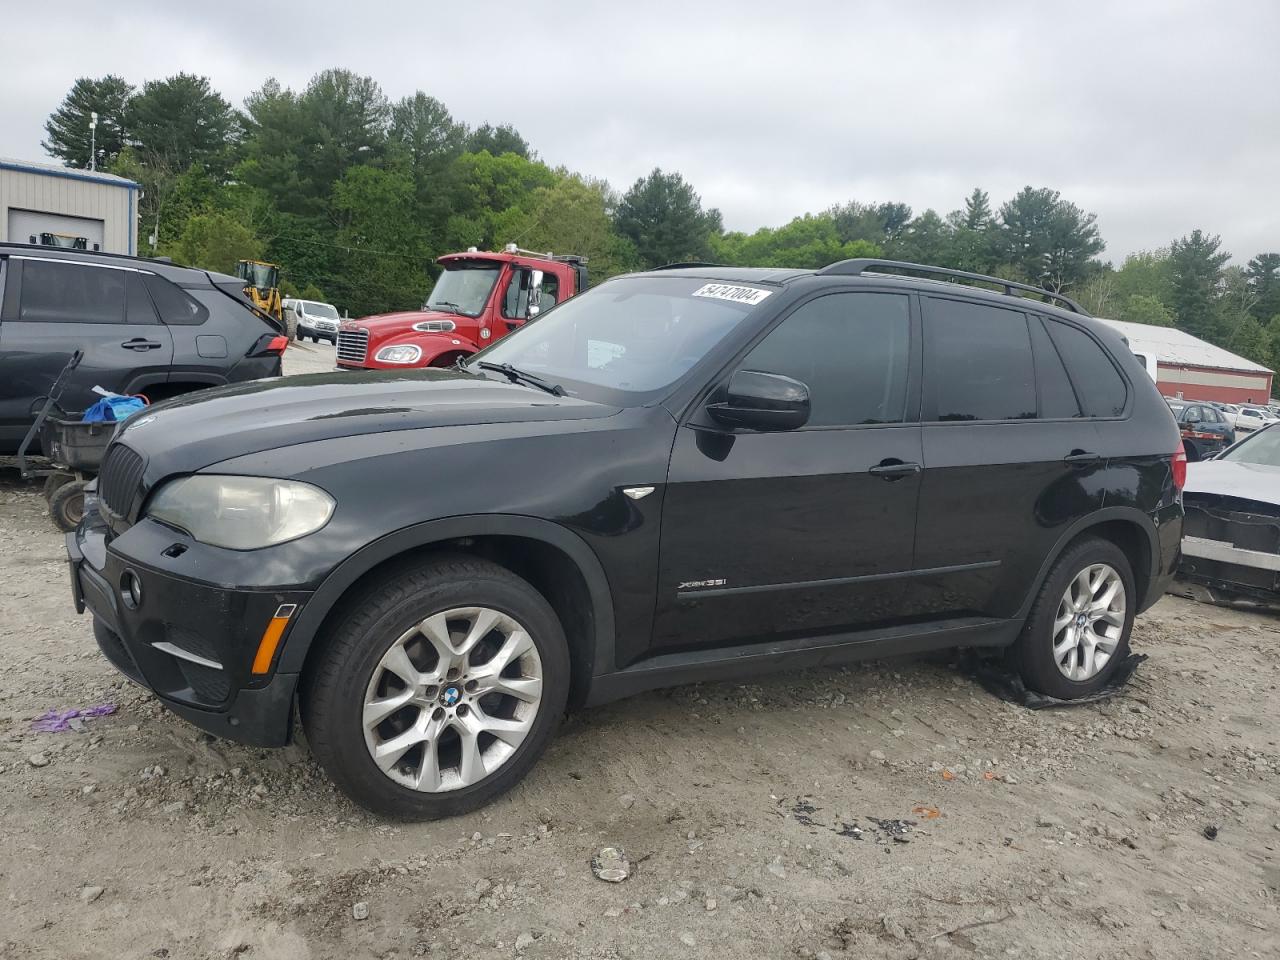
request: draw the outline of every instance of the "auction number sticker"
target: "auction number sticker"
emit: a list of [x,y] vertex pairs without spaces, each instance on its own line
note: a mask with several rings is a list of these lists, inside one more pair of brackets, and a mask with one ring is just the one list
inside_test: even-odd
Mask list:
[[694,292],[692,296],[714,298],[753,306],[761,302],[773,292],[744,286],[739,286],[714,283],[710,283],[703,286]]

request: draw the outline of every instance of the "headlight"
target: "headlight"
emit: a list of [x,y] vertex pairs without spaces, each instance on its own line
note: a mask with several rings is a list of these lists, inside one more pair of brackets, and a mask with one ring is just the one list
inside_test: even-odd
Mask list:
[[418,346],[412,345],[395,345],[380,349],[377,353],[375,359],[380,362],[396,364],[409,364],[417,362],[421,358],[422,352]]
[[196,475],[173,480],[161,487],[145,512],[147,516],[185,531],[194,539],[207,544],[238,550],[258,549],[308,535],[323,527],[333,513],[335,502],[325,491],[306,483],[268,478],[208,475]]

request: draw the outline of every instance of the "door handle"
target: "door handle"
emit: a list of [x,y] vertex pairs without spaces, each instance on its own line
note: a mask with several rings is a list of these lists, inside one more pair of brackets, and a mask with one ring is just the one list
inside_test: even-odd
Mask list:
[[1063,462],[1070,465],[1080,466],[1093,464],[1099,462],[1103,459],[1100,454],[1078,450],[1073,450],[1071,453],[1063,458]]
[[901,461],[894,459],[888,459],[868,469],[868,474],[879,477],[887,481],[893,481],[909,475],[919,473],[922,469],[919,463]]
[[161,343],[140,338],[134,338],[121,344],[122,347],[137,351],[141,351],[162,348]]

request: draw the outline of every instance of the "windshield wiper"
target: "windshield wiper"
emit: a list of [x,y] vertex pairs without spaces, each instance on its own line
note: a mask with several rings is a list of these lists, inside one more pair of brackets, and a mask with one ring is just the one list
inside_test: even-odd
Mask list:
[[507,363],[495,363],[487,361],[479,361],[476,365],[482,369],[497,371],[508,377],[513,383],[522,381],[545,391],[555,396],[565,396],[565,390],[561,385],[551,382],[535,375],[518,369]]
[[430,309],[438,310],[443,307],[449,308],[456,313],[462,313],[460,305],[450,301],[439,300],[434,303],[428,303],[427,306]]

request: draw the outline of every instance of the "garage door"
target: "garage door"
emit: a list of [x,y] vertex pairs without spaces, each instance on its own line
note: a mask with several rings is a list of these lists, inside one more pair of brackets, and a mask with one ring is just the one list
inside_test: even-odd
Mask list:
[[102,220],[76,217],[25,210],[11,209],[8,214],[7,235],[10,242],[20,243],[34,242],[39,243],[41,233],[49,233],[86,238],[88,250],[100,249],[104,239],[104,224]]

